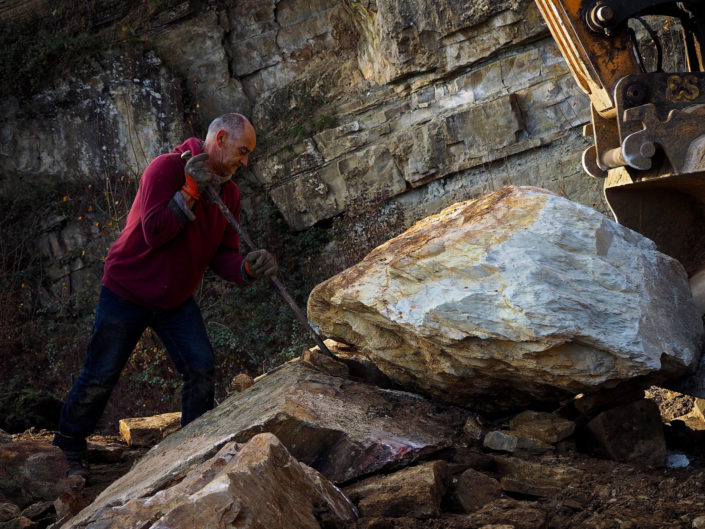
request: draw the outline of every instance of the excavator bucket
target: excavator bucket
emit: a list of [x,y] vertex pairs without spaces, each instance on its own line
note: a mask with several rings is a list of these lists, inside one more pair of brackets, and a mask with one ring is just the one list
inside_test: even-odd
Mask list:
[[[535,0],[539,9],[578,85],[591,100],[592,122],[585,127],[585,135],[593,136],[595,142],[583,154],[583,167],[591,176],[604,180],[605,197],[617,222],[652,239],[660,251],[680,261],[688,274],[695,303],[701,315],[705,313],[705,0]],[[673,71],[667,72],[662,68],[663,50],[660,34],[648,23],[651,16],[676,20],[682,37],[682,63]],[[694,396],[705,397],[705,354],[696,373],[666,386]],[[640,51],[641,41],[630,23],[638,22],[654,43],[657,59],[653,68]]]
[[694,276],[705,267],[705,172],[676,175],[628,183],[612,182],[610,176],[605,183],[605,196],[617,222],[644,235],[656,243],[660,251],[680,261],[690,277]]

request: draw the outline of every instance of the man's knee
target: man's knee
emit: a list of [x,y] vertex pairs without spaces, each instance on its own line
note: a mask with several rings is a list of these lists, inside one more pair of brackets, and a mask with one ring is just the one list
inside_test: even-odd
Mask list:
[[196,380],[202,380],[204,381],[213,380],[215,372],[215,361],[212,353],[208,354],[200,354],[197,358],[193,358],[187,363],[185,371],[183,374],[185,379]]
[[101,372],[97,372],[89,370],[84,370],[79,376],[74,387],[78,394],[81,395],[81,400],[85,400],[91,402],[109,397],[114,387],[117,383],[120,377],[120,373],[112,371]]
[[214,387],[215,381],[214,367],[204,366],[198,366],[198,367],[191,369],[186,373],[184,375],[184,381],[190,384],[195,389],[200,392],[205,392],[209,391]]

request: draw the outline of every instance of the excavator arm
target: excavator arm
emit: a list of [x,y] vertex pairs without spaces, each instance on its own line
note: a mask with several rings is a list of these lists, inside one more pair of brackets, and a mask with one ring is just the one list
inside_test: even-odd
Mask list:
[[[606,200],[618,222],[653,239],[661,250],[681,261],[691,276],[705,276],[705,68],[701,46],[705,39],[705,0],[675,2],[659,0],[622,1],[614,0],[536,0],[537,5],[579,86],[591,100],[593,122],[585,127],[584,134],[593,137],[594,143],[583,153],[583,168],[593,177],[603,179]],[[658,36],[643,18],[652,15],[674,19],[681,26],[685,71],[662,72]],[[654,71],[647,71],[633,30],[628,23],[632,19],[646,26],[656,43],[659,59]]]

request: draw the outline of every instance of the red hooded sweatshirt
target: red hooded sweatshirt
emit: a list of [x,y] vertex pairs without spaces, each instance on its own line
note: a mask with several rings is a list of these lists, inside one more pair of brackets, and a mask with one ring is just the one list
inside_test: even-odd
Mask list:
[[[179,157],[182,152],[190,149],[194,156],[202,152],[201,141],[191,137],[171,153],[158,156],[147,168],[140,181],[139,188],[124,228],[110,249],[105,264],[102,283],[115,293],[139,305],[157,309],[170,309],[178,307],[192,295],[209,266],[223,279],[241,284],[249,282],[242,276],[241,266],[244,259],[239,250],[239,237],[215,204],[203,199],[196,201],[192,210],[196,218],[193,222],[179,218],[169,205],[176,192],[181,189],[185,181],[184,171],[185,161]],[[234,182],[228,181],[221,188],[220,196],[236,219],[240,221],[240,190]]]

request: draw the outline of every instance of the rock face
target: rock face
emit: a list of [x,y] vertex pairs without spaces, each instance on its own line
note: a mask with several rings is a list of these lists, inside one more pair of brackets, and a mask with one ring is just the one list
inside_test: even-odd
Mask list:
[[657,405],[654,401],[643,399],[632,403],[616,407],[601,413],[589,422],[586,427],[593,441],[592,448],[599,456],[641,465],[664,466],[666,459],[666,444],[664,438],[664,428]]
[[417,518],[429,518],[440,514],[441,501],[449,485],[451,478],[447,465],[444,461],[435,461],[407,468],[387,476],[376,476],[360,482],[350,487],[346,488],[344,492],[349,499],[357,504],[361,517],[398,517],[405,516]]
[[[183,113],[180,91],[173,90],[178,84],[174,76],[167,72],[161,60],[152,52],[130,54],[111,53],[97,60],[88,61],[64,78],[60,85],[35,97],[30,108],[23,108],[13,99],[5,100],[0,110],[0,172],[5,176],[13,175],[73,181],[103,181],[107,175],[123,174],[135,179],[156,155],[170,151],[186,134],[182,119],[172,119]],[[12,191],[13,179],[0,179],[0,193]]]
[[356,518],[353,506],[342,493],[317,472],[293,458],[279,440],[271,434],[264,433],[253,437],[244,447],[232,442],[225,444],[218,452],[185,475],[172,476],[172,481],[131,499],[122,505],[104,505],[97,509],[94,503],[63,527],[69,528],[136,527],[150,527],[154,529],[221,527],[244,528],[289,527],[293,529],[307,529],[313,527],[340,527]]
[[[445,1],[274,0],[230,2],[151,2],[148,14],[130,12],[139,2],[118,3],[99,0],[91,5],[104,25],[116,24],[120,34],[137,18],[145,23],[135,28],[142,43],[132,48],[128,45],[91,55],[63,75],[60,81],[21,107],[14,96],[0,104],[0,196],[14,197],[18,181],[80,182],[98,188],[117,177],[121,190],[107,189],[116,197],[86,196],[99,202],[89,214],[75,212],[49,223],[40,243],[46,274],[39,303],[46,308],[72,294],[90,292],[101,272],[102,261],[136,189],[135,182],[151,159],[191,135],[203,135],[211,118],[225,111],[238,111],[250,116],[258,132],[258,145],[247,171],[239,172],[245,222],[257,217],[263,205],[273,202],[291,229],[302,230],[342,214],[386,208],[380,214],[391,222],[390,234],[453,203],[486,194],[505,184],[537,185],[606,211],[598,183],[584,175],[579,158],[589,143],[579,132],[590,117],[588,100],[576,86],[532,0]],[[7,25],[32,12],[52,17],[53,5],[45,0],[34,1],[0,9],[0,20]],[[356,220],[348,233],[368,229],[370,221]]]
[[[450,446],[455,436],[461,431],[467,413],[455,408],[430,403],[417,395],[377,388],[361,383],[326,375],[299,361],[294,361],[258,379],[251,388],[231,396],[218,407],[165,439],[145,455],[131,472],[107,488],[91,507],[91,513],[102,512],[108,505],[128,507],[130,499],[150,496],[212,457],[219,450],[232,441],[243,443],[262,432],[273,433],[297,460],[316,469],[333,482],[340,483],[384,469],[408,463]],[[86,513],[81,519],[92,518],[95,514]]]
[[25,507],[35,502],[42,501],[51,501],[69,488],[69,484],[66,478],[67,467],[65,457],[58,447],[42,443],[25,441],[5,444],[0,445],[0,497],[8,499],[21,507]]
[[653,242],[612,222],[593,210],[537,188],[507,187],[483,199],[458,204],[428,218],[371,252],[362,262],[317,286],[308,300],[309,317],[325,336],[356,346],[376,362],[388,376],[403,386],[458,403],[496,410],[512,408],[536,400],[550,400],[615,384],[620,380],[650,376],[673,377],[696,365],[703,336],[702,323],[694,308],[685,272],[678,262],[656,251]]
[[46,276],[37,287],[42,306],[50,307],[52,300],[59,300],[77,292],[93,292],[102,274],[103,262],[107,249],[117,235],[119,211],[126,210],[134,197],[141,172],[154,157],[170,150],[187,136],[183,120],[182,96],[177,80],[153,52],[113,53],[88,61],[65,77],[58,86],[35,97],[29,108],[21,107],[16,99],[10,98],[0,104],[0,196],[25,196],[32,187],[46,184],[49,190],[61,182],[83,183],[81,195],[91,206],[87,209],[73,204],[68,215],[51,215],[41,220],[41,233],[37,244]]
[[[312,2],[267,0],[255,2],[159,5],[143,35],[155,48],[145,57],[149,67],[133,66],[133,57],[115,54],[97,68],[81,65],[58,90],[48,91],[31,104],[51,116],[49,128],[7,106],[1,111],[0,170],[6,174],[44,174],[70,179],[96,177],[92,169],[109,157],[114,169],[140,175],[149,158],[178,142],[194,121],[202,129],[216,115],[229,110],[250,114],[262,138],[250,175],[267,190],[291,228],[304,229],[374,195],[406,195],[406,206],[418,207],[424,216],[445,205],[477,194],[514,174],[525,174],[525,182],[563,190],[573,198],[589,203],[600,202],[599,188],[581,174],[579,156],[587,144],[578,133],[564,135],[590,120],[587,98],[577,89],[532,0],[475,2],[459,0],[405,2],[390,0],[376,2],[320,0]],[[558,174],[542,170],[544,159],[562,159]],[[6,23],[22,13],[7,9],[0,17]],[[180,100],[189,101],[192,114],[185,119]],[[41,157],[31,156],[38,139],[44,147]],[[84,134],[87,144],[76,150],[74,139]],[[98,72],[121,69],[123,74],[115,77]],[[447,178],[451,181],[427,188],[429,182]],[[530,163],[534,172],[516,170]],[[51,11],[51,6],[39,4],[37,10]],[[563,146],[549,145],[564,136]]]
[[[344,47],[337,57],[317,65],[327,81],[309,82],[313,69],[293,71],[298,78],[283,95],[277,90],[254,110],[258,117],[287,95],[286,107],[292,107],[292,91],[309,91],[323,95],[317,115],[333,117],[337,126],[329,126],[307,138],[292,142],[292,152],[282,148],[252,165],[258,180],[265,185],[290,226],[300,230],[378,196],[384,199],[400,195],[405,197],[402,207],[412,215],[425,216],[454,201],[447,195],[464,194],[464,198],[481,193],[488,180],[505,181],[516,174],[522,183],[559,187],[559,182],[542,169],[538,146],[552,142],[577,125],[589,120],[587,101],[578,90],[551,39],[542,38],[546,29],[533,2],[400,1],[364,2],[348,1],[341,20],[354,24],[357,52],[347,54]],[[601,200],[587,180],[577,178],[578,158],[559,170],[571,179],[563,189],[589,203]],[[582,151],[584,141],[578,135],[570,136],[571,150]],[[427,186],[431,181],[449,178],[443,185]],[[522,164],[533,166],[531,171],[516,170]],[[495,174],[492,164],[503,159]],[[262,120],[266,128],[280,125]]]

